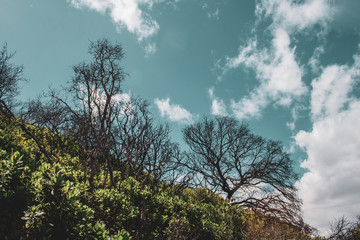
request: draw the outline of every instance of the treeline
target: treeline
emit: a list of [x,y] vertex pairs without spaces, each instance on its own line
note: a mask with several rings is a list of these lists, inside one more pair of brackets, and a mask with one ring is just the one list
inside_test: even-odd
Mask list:
[[19,82],[24,81],[23,68],[10,62],[14,53],[8,53],[6,44],[0,54],[0,101],[1,119],[0,138],[1,146],[0,207],[0,238],[9,239],[131,239],[310,239],[314,229],[303,222],[300,210],[301,202],[293,185],[297,179],[290,156],[283,151],[281,144],[252,134],[247,125],[229,117],[205,118],[183,129],[183,137],[190,150],[184,151],[171,139],[169,125],[155,122],[145,100],[124,95],[122,85],[127,75],[120,65],[125,55],[121,46],[104,38],[90,44],[89,53],[93,59],[89,62],[83,62],[73,67],[74,77],[62,90],[51,89],[38,98],[21,104],[15,101]]

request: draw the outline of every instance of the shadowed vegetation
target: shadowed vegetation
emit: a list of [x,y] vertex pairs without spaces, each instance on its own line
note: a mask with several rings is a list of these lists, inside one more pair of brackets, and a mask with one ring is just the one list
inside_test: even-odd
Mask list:
[[124,55],[121,45],[111,43],[107,38],[90,43],[89,52],[93,60],[74,65],[74,78],[61,90],[50,89],[48,93],[25,104],[16,104],[15,97],[18,92],[17,82],[23,80],[22,67],[9,63],[13,54],[8,54],[6,44],[0,55],[0,215],[0,239],[311,239],[312,228],[302,221],[300,210],[301,201],[297,197],[293,184],[296,179],[289,156],[283,151],[280,143],[265,139],[251,134],[247,126],[229,117],[207,118],[184,128],[184,139],[189,147],[189,151],[182,151],[178,143],[172,142],[169,125],[155,122],[146,101],[123,94],[122,84],[127,75],[120,66]]

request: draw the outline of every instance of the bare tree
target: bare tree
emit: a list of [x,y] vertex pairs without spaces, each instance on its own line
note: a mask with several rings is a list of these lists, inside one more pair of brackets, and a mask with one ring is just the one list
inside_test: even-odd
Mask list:
[[178,145],[170,140],[170,128],[166,125],[155,125],[148,108],[147,102],[141,99],[133,99],[123,106],[122,113],[118,118],[116,122],[117,126],[117,131],[112,133],[118,144],[114,151],[120,164],[125,164],[127,171],[122,173],[132,176],[143,183],[150,181],[154,184],[164,180],[173,181],[177,178],[173,175],[176,170],[178,160],[180,157],[180,150]]
[[179,147],[170,140],[169,134],[170,130],[167,125],[155,125],[148,108],[148,104],[143,100],[134,98],[122,93],[122,83],[126,75],[121,68],[120,64],[124,54],[119,44],[113,44],[104,38],[96,42],[92,42],[89,49],[92,59],[91,63],[84,62],[74,66],[74,77],[69,86],[60,91],[51,90],[47,95],[47,102],[42,99],[30,102],[26,115],[29,120],[41,126],[45,126],[53,132],[67,136],[76,141],[83,149],[89,170],[89,181],[92,188],[94,188],[93,180],[96,173],[105,165],[106,171],[104,182],[104,187],[109,175],[112,184],[114,185],[113,172],[114,168],[121,170],[124,178],[129,175],[144,183],[150,180],[155,184],[162,180],[174,179],[174,170],[180,154]]
[[107,173],[109,173],[112,184],[114,184],[111,157],[111,151],[116,144],[113,134],[115,126],[114,123],[121,113],[123,103],[122,98],[122,84],[126,75],[121,66],[121,62],[124,56],[123,48],[117,43],[113,44],[108,39],[101,39],[95,42],[91,42],[88,52],[93,59],[89,62],[83,62],[73,67],[74,72],[74,76],[71,82],[59,92],[51,88],[49,93],[45,94],[45,98],[32,101],[28,104],[25,116],[28,120],[40,126],[43,126],[58,134],[69,136],[82,147],[89,169],[89,180],[92,190],[94,187],[93,180],[101,165],[105,164]]
[[296,196],[296,190],[293,185],[297,177],[292,168],[293,163],[290,159],[288,154],[283,151],[280,143],[262,138],[251,134],[247,125],[243,124],[232,118],[228,117],[217,117],[214,119],[205,118],[201,121],[187,127],[183,131],[184,139],[190,149],[187,155],[187,159],[184,164],[189,170],[197,173],[202,183],[218,192],[225,194],[227,199],[233,204],[237,204],[252,209],[257,209],[292,223],[302,221],[299,213],[301,202]]
[[350,220],[343,216],[341,218],[337,219],[332,223],[331,224],[330,229],[331,227],[331,235],[327,238],[330,240],[355,240],[360,239],[360,216],[359,214],[356,221],[352,222]]
[[[69,132],[73,125],[72,120],[72,116],[66,107],[53,98],[48,99],[38,96],[36,99],[28,101],[27,103],[23,104],[21,118],[25,120],[25,122],[31,123],[37,126],[36,133],[37,138],[42,140],[42,145],[46,145],[48,150],[47,153],[52,159],[57,161],[59,156],[63,153],[68,155],[74,148],[68,143],[77,141],[71,135],[63,134]],[[77,156],[81,154],[78,152],[73,152],[72,155]],[[60,148],[63,151],[59,151]]]
[[18,94],[19,90],[18,82],[25,80],[23,76],[23,66],[19,66],[14,64],[10,62],[11,58],[13,57],[15,53],[9,53],[7,49],[7,44],[5,43],[3,47],[0,51],[0,106],[2,111],[9,110],[11,109],[14,102],[14,97]]
[[0,109],[1,113],[5,115],[11,121],[15,120],[21,129],[31,138],[35,141],[41,153],[42,153],[51,161],[53,161],[51,157],[45,149],[41,141],[31,129],[26,122],[22,119],[16,119],[14,111],[16,111],[15,108],[18,104],[15,99],[19,92],[19,82],[26,80],[23,75],[23,66],[20,66],[10,63],[11,58],[12,58],[16,52],[8,53],[7,48],[7,44],[5,44],[0,52]]
[[74,73],[74,77],[68,88],[66,88],[67,93],[74,97],[72,102],[67,101],[56,94],[52,93],[52,98],[56,99],[58,103],[64,106],[72,117],[72,126],[67,134],[72,136],[84,147],[89,160],[90,170],[90,184],[92,185],[93,178],[95,173],[98,169],[100,162],[105,162],[112,182],[113,182],[112,169],[110,158],[110,151],[113,144],[115,144],[112,137],[113,124],[121,110],[122,100],[121,102],[122,84],[126,75],[122,69],[121,62],[124,56],[123,50],[120,44],[112,44],[108,39],[102,39],[90,43],[89,53],[92,57],[91,63],[83,62],[73,67]]

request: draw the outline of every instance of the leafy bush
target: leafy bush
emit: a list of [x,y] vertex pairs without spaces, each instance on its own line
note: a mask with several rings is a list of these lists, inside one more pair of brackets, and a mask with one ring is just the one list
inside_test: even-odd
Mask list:
[[[53,154],[55,162],[48,160],[40,150],[37,144],[18,127],[15,119],[13,123],[4,123],[4,118],[0,118],[0,158],[0,202],[2,207],[0,211],[0,238],[14,238],[47,239],[51,238],[68,239],[200,239],[242,239],[241,231],[244,225],[242,210],[232,206],[208,189],[202,188],[196,189],[188,188],[180,189],[161,183],[157,185],[140,183],[131,176],[124,178],[124,174],[118,171],[113,172],[116,188],[109,184],[105,169],[100,169],[94,179],[96,188],[91,192],[86,173],[84,160],[79,156],[74,155],[78,149],[71,140],[63,144],[53,144],[54,135],[49,131],[42,129],[40,136],[45,149]],[[31,126],[32,132],[40,131],[35,126]]]
[[29,191],[30,187],[29,182],[31,171],[32,162],[29,160],[29,156],[23,148],[16,144],[14,134],[8,132],[3,129],[0,129],[0,207],[0,239],[4,239],[6,235],[9,238],[18,238],[22,232],[21,229],[22,224],[21,217],[29,201],[32,197]]

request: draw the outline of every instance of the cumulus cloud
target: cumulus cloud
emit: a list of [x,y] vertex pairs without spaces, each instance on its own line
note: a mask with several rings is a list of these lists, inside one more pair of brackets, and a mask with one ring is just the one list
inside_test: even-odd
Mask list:
[[319,78],[312,80],[311,106],[312,116],[313,120],[316,120],[320,118],[335,115],[339,112],[344,108],[346,108],[348,103],[354,98],[351,94],[354,85],[358,80],[360,69],[360,56],[355,54],[354,58],[354,62],[352,66],[342,65],[343,66],[335,65],[329,66],[324,68]]
[[226,116],[228,115],[225,104],[224,103],[222,99],[220,99],[214,95],[214,89],[213,87],[208,90],[208,91],[211,102],[212,100],[211,108],[211,112],[213,115]]
[[236,68],[241,64],[255,71],[257,79],[260,79],[260,85],[251,92],[250,96],[245,97],[237,101],[233,100],[231,105],[234,113],[238,118],[243,118],[260,117],[262,109],[272,102],[282,106],[288,106],[292,103],[293,99],[299,97],[308,91],[302,80],[303,71],[296,61],[295,56],[294,49],[290,47],[290,37],[284,29],[277,29],[274,34],[271,48],[258,50],[256,40],[251,41],[245,48],[240,48],[239,55],[233,58],[228,58],[225,68],[228,69]]
[[184,108],[179,105],[175,104],[171,104],[169,98],[165,98],[167,99],[155,99],[154,101],[158,108],[160,112],[162,117],[166,117],[171,121],[181,122],[186,123],[192,123],[193,121],[193,115],[188,111]]
[[108,14],[119,29],[125,27],[130,32],[136,34],[139,41],[147,38],[155,34],[159,30],[159,26],[157,22],[147,13],[142,11],[140,8],[141,5],[147,5],[149,9],[155,3],[159,0],[67,0],[73,7],[81,9],[86,8],[99,12],[103,14]]
[[[311,57],[303,64],[308,64],[313,74],[320,74],[317,78],[313,79],[310,90],[303,81],[304,68],[296,57],[296,37],[300,34],[307,33],[316,28],[318,36],[322,37],[327,33],[329,24],[333,19],[336,12],[333,2],[325,0],[307,0],[303,1],[283,0],[261,0],[256,5],[256,12],[257,20],[253,33],[247,44],[241,46],[236,57],[226,57],[220,77],[224,77],[228,71],[242,67],[253,70],[259,83],[250,93],[239,100],[231,100],[231,109],[238,118],[256,118],[261,117],[262,110],[271,104],[292,108],[292,121],[287,123],[288,128],[296,134],[295,123],[298,117],[298,104],[310,91],[310,113],[313,126],[311,131],[299,131],[295,136],[296,145],[301,147],[307,154],[307,159],[300,165],[308,170],[296,184],[303,202],[304,220],[324,233],[333,219],[345,215],[351,218],[360,212],[360,194],[357,190],[360,183],[360,127],[358,123],[360,118],[360,101],[353,93],[354,86],[359,83],[360,67],[360,57],[355,55],[353,65],[333,65],[325,67],[320,66],[320,57],[325,51],[324,46],[318,46]],[[270,45],[259,42],[256,28],[262,24],[264,20],[271,20],[267,30],[271,39]],[[318,39],[323,43],[323,38]]]
[[353,219],[360,211],[360,193],[358,190],[360,183],[360,147],[360,127],[359,123],[360,115],[360,101],[355,101],[350,104],[349,109],[323,119],[316,121],[311,132],[300,131],[296,136],[296,143],[300,146],[304,148],[308,156],[307,160],[303,162],[301,166],[310,170],[295,184],[299,191],[299,195],[303,200],[303,206],[304,218],[306,222],[318,228],[321,232],[325,233],[328,227],[329,221],[344,215]]
[[360,192],[356,190],[360,184],[360,147],[360,127],[359,123],[360,115],[360,101],[352,95],[352,90],[359,81],[360,73],[360,56],[355,56],[353,66],[342,66],[334,65],[324,68],[320,77],[313,80],[312,84],[313,90],[311,96],[311,111],[313,122],[313,126],[312,131],[308,132],[302,131],[298,132],[295,137],[296,143],[306,151],[308,158],[300,165],[304,168],[309,170],[296,184],[299,190],[299,196],[304,200],[303,209],[305,221],[318,228],[325,233],[330,221],[343,215],[351,218],[360,212]]

